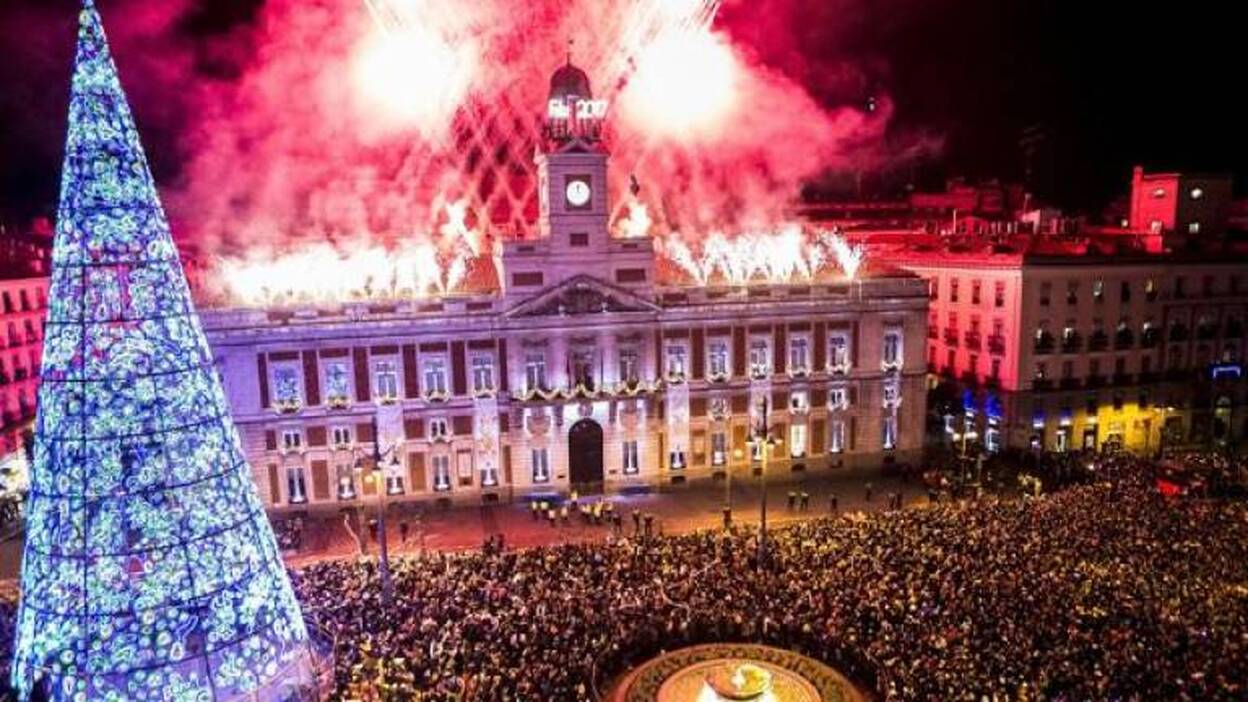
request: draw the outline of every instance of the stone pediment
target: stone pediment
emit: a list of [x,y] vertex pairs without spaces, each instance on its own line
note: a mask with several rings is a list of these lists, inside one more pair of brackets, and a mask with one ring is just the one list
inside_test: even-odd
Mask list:
[[632,292],[587,275],[578,275],[540,293],[536,296],[517,304],[506,313],[506,317],[563,316],[575,316],[612,313],[660,312],[660,307]]

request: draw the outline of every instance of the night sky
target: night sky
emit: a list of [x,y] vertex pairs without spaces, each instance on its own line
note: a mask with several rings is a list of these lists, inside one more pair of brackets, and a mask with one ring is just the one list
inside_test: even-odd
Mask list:
[[[1124,191],[1133,162],[1157,169],[1227,171],[1237,176],[1237,192],[1248,190],[1248,140],[1244,140],[1238,69],[1245,66],[1229,4],[1083,3],[1029,0],[785,0],[788,12],[769,15],[769,2],[727,3],[719,22],[740,44],[758,43],[757,55],[780,70],[797,75],[824,103],[854,103],[873,93],[890,95],[897,105],[896,131],[921,130],[944,138],[944,151],[912,174],[930,188],[947,175],[1017,179],[1024,173],[1019,139],[1029,126],[1047,137],[1034,162],[1035,190],[1061,206],[1096,210]],[[6,56],[0,63],[0,212],[10,219],[51,212],[55,205],[76,17],[72,0],[6,0],[0,4],[0,39]],[[159,181],[177,180],[186,104],[161,62],[173,46],[186,49],[195,70],[218,76],[239,58],[221,59],[218,40],[252,20],[259,0],[204,0],[163,35],[145,36],[144,27],[122,28],[112,0],[98,0],[114,41],[118,61]],[[784,47],[757,35],[765,31],[793,38]]]

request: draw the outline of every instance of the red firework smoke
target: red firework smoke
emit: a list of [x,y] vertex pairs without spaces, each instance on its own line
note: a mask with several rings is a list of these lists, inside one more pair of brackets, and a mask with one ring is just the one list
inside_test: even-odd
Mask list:
[[761,228],[777,222],[804,180],[872,153],[882,139],[889,117],[888,103],[871,115],[848,108],[826,109],[788,75],[760,63],[753,47],[742,46],[713,22],[718,3],[705,0],[489,0],[467,3],[450,0],[267,0],[254,27],[234,38],[250,55],[238,80],[210,84],[198,98],[198,117],[187,141],[191,157],[172,205],[208,254],[260,244],[281,248],[311,240],[368,238],[381,243],[437,230],[446,204],[467,198],[473,224],[487,221],[523,230],[536,215],[531,159],[550,73],[569,56],[590,74],[597,95],[611,100],[610,137],[617,204],[631,174],[639,180],[655,220],[655,233],[678,230],[688,238],[710,229]]

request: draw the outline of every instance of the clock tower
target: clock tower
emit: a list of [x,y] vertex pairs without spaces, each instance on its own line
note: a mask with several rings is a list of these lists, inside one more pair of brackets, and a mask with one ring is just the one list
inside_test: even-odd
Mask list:
[[588,75],[569,61],[552,75],[548,99],[542,117],[542,139],[535,156],[538,179],[539,214],[536,239],[509,241],[503,246],[503,288],[508,297],[526,296],[576,275],[587,275],[649,296],[653,272],[653,244],[649,238],[615,239],[610,234],[611,205],[608,196],[608,154],[602,141],[603,124],[608,108],[607,101],[594,99]]

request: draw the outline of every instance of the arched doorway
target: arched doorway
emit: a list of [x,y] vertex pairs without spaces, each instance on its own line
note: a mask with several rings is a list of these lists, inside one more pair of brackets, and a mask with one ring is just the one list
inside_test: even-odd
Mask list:
[[570,474],[570,483],[581,488],[600,488],[604,480],[603,453],[603,431],[600,425],[591,419],[586,418],[573,425],[569,433],[568,442]]

